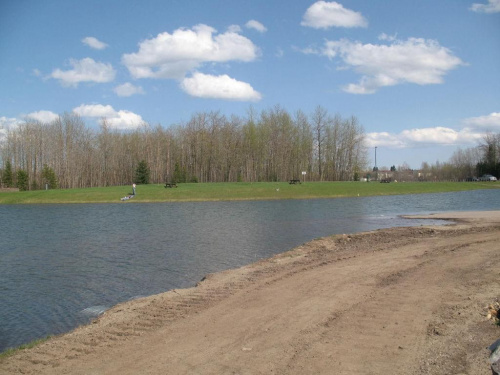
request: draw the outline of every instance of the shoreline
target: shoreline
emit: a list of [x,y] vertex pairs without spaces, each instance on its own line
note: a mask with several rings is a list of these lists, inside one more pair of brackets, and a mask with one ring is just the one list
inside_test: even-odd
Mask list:
[[[162,184],[138,185],[136,198],[126,203],[188,202],[235,201],[276,200],[287,199],[331,199],[349,197],[393,196],[397,195],[446,193],[483,190],[497,190],[500,186],[496,183],[444,182],[409,182],[385,184],[348,181],[346,182],[309,182],[298,185],[291,185],[287,182],[223,183],[185,183],[174,189],[165,189]],[[37,204],[78,204],[101,203],[121,203],[120,198],[131,192],[127,186],[103,187],[44,190],[37,190],[22,192],[0,192],[0,205]]]
[[[10,373],[185,373],[315,373],[365,373],[370,365],[373,373],[399,373],[406,374],[451,372],[445,366],[461,366],[472,374],[481,374],[487,366],[486,347],[490,338],[500,336],[500,329],[485,320],[480,307],[500,298],[498,278],[480,274],[487,269],[498,269],[499,259],[500,211],[463,212],[426,215],[408,215],[404,217],[455,220],[455,224],[440,226],[403,227],[320,238],[270,258],[242,267],[207,275],[193,288],[175,290],[123,303],[108,310],[94,321],[67,334],[55,337],[31,349],[23,350],[0,360],[0,370]],[[464,362],[452,352],[463,345],[477,347],[474,357]],[[482,334],[471,342],[461,343],[464,326]],[[452,305],[452,320],[441,309],[448,311]],[[465,277],[456,278],[458,268]],[[438,347],[436,358],[429,362]]]

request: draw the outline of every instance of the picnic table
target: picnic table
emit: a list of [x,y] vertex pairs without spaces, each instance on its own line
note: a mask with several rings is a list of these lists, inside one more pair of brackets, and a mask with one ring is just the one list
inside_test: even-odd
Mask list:
[[290,179],[289,182],[289,184],[301,184],[301,180],[299,179]]
[[173,187],[177,188],[177,184],[174,182],[170,182],[172,183],[166,183],[164,187],[167,188],[175,188]]

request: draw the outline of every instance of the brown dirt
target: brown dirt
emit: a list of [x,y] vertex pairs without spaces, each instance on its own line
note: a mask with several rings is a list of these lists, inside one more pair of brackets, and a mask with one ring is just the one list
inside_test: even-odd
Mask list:
[[439,227],[398,228],[351,235],[342,235],[319,239],[269,259],[237,269],[209,275],[194,288],[172,291],[115,306],[91,324],[0,360],[0,373],[59,374],[490,374],[487,346],[500,337],[500,327],[486,320],[486,306],[500,298],[500,211],[477,213],[449,213],[439,217],[459,219],[459,224]]

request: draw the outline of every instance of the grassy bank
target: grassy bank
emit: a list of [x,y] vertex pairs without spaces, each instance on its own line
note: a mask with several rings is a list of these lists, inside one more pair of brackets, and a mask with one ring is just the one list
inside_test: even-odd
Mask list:
[[118,186],[99,188],[45,190],[22,192],[0,192],[0,204],[29,204],[52,203],[120,203],[127,204],[143,202],[193,201],[236,200],[304,199],[386,195],[414,194],[448,192],[482,189],[491,189],[500,188],[500,182],[434,182],[392,183],[387,184],[372,182],[308,182],[297,185],[290,185],[285,182],[267,182],[263,183],[215,183],[179,184],[177,188],[166,188],[162,185],[154,184],[137,186],[137,195],[132,199],[121,203],[120,198],[132,192],[132,188],[128,186]]

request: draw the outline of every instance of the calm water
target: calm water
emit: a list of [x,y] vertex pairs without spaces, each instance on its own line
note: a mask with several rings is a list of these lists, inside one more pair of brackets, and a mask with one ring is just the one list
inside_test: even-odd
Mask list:
[[457,210],[479,210],[500,209],[500,190],[483,190],[470,192],[359,198],[244,202],[168,203],[141,204],[29,205],[0,206],[1,235],[0,240],[0,351],[51,334],[62,333],[89,320],[113,305],[140,296],[149,295],[172,289],[192,286],[208,273],[241,266],[292,248],[317,237],[341,233],[349,233],[396,226],[422,225],[423,221],[402,219],[397,215]]

